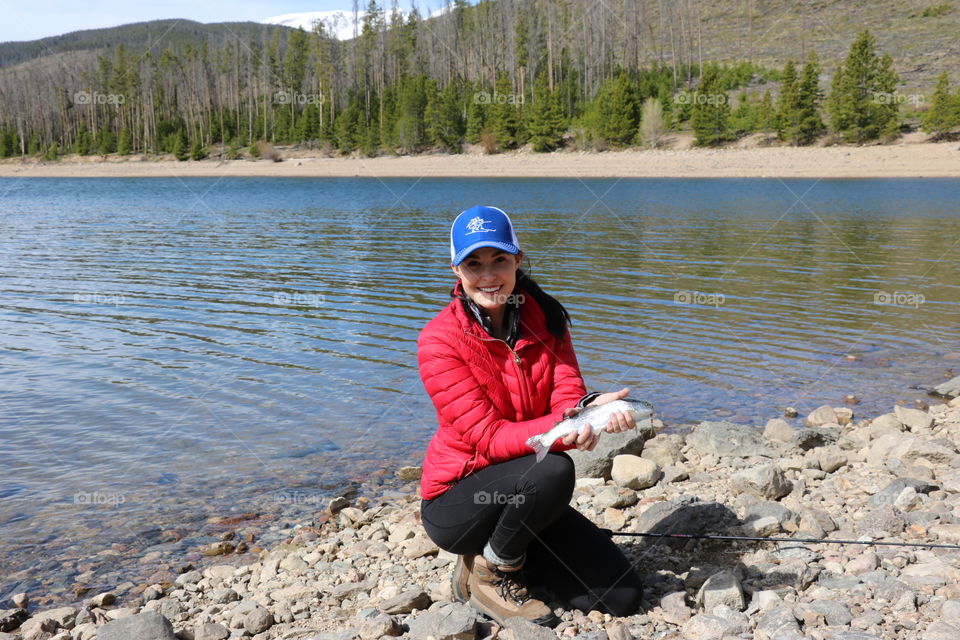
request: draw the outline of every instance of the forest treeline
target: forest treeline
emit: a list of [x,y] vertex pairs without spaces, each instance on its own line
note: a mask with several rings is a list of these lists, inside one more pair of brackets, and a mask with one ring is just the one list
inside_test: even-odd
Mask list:
[[[690,127],[698,145],[718,145],[750,132],[768,132],[791,144],[810,144],[826,132],[850,143],[893,137],[902,129],[902,110],[923,104],[921,126],[936,136],[950,135],[960,124],[960,90],[952,90],[944,72],[931,96],[903,95],[890,56],[878,52],[874,36],[866,30],[854,40],[845,59],[789,61],[780,69],[763,68],[747,61],[722,65],[701,58],[698,4],[685,0],[659,3],[658,30],[647,29],[646,2],[625,0],[623,7],[636,10],[632,20],[591,9],[589,1],[483,0],[474,6],[458,0],[442,15],[423,20],[416,11],[405,16],[394,6],[389,12],[370,0],[359,37],[342,43],[322,31],[276,30],[268,41],[238,37],[161,50],[134,51],[123,45],[86,62],[77,54],[50,55],[41,71],[29,63],[0,72],[0,157],[41,155],[51,160],[63,154],[172,154],[180,160],[205,158],[211,145],[220,145],[228,157],[259,154],[264,142],[312,146],[342,153],[387,154],[432,151],[460,152],[466,144],[480,144],[490,153],[530,144],[536,152],[571,146],[600,150],[634,145],[657,146],[668,132]],[[833,73],[828,91],[820,87],[825,64]],[[773,86],[760,94],[756,86]]]

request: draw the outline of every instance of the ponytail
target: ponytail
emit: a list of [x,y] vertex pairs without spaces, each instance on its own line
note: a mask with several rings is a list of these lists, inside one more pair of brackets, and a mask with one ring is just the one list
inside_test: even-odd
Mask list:
[[559,340],[563,340],[568,326],[573,326],[569,313],[557,299],[543,291],[539,285],[526,273],[522,269],[518,269],[516,274],[517,280],[517,287],[533,297],[543,310],[546,317],[546,322],[549,332]]

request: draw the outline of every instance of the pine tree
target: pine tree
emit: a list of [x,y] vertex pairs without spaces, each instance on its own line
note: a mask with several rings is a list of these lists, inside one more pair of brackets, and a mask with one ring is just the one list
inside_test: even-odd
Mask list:
[[457,86],[451,82],[440,92],[434,90],[428,103],[429,119],[429,136],[434,144],[438,145],[448,152],[459,153],[462,147],[465,129],[459,90]]
[[722,88],[722,81],[716,68],[711,65],[705,69],[704,74],[701,78],[700,85],[692,97],[691,125],[695,133],[695,143],[699,146],[713,146],[735,138],[730,126],[730,108],[727,94]]
[[771,94],[768,89],[764,94],[758,109],[757,118],[757,130],[763,132],[772,132],[777,130],[777,122],[776,113],[773,107]]
[[781,140],[788,141],[795,139],[799,117],[799,85],[794,60],[788,60],[781,75],[781,85],[776,114],[777,134]]
[[801,78],[798,82],[795,129],[790,141],[795,144],[800,145],[812,144],[824,129],[824,125],[819,113],[819,104],[822,98],[822,93],[819,88],[820,66],[814,53],[811,55],[804,67]]
[[534,91],[534,103],[531,108],[529,124],[530,138],[534,151],[541,152],[553,151],[562,145],[566,125],[556,92],[551,92],[548,85],[546,73],[542,72],[536,76]]
[[939,138],[949,133],[960,124],[960,100],[950,93],[948,76],[945,70],[938,78],[937,84],[933,94],[931,107],[923,116],[921,124],[924,131],[928,132]]
[[56,142],[52,142],[48,147],[44,155],[44,160],[49,161],[56,161],[58,158],[58,146]]
[[594,102],[593,127],[596,137],[604,143],[614,146],[625,146],[632,142],[637,134],[639,122],[639,112],[635,87],[627,72],[620,72],[602,86]]
[[132,152],[132,147],[130,131],[127,127],[123,127],[120,132],[120,133],[117,145],[117,153],[120,155],[128,155]]
[[486,104],[479,98],[484,95],[490,95],[484,93],[478,84],[469,99],[466,128],[466,139],[469,144],[479,144],[481,135],[486,125],[486,119],[487,111]]
[[207,152],[202,143],[202,141],[199,135],[194,137],[190,152],[190,158],[195,161],[203,160],[207,156]]
[[741,91],[738,97],[738,102],[737,109],[732,112],[731,119],[731,127],[737,135],[754,131],[757,125],[758,113],[757,107],[752,104],[749,96],[745,91]]
[[518,141],[518,132],[520,128],[520,120],[517,105],[517,94],[513,93],[513,88],[506,73],[500,72],[497,76],[490,112],[491,117],[490,128],[500,150],[516,148]]
[[847,57],[835,73],[827,105],[832,130],[849,142],[863,142],[896,132],[899,125],[898,105],[894,94],[899,78],[892,68],[892,60],[886,55],[879,57],[875,52],[875,38],[867,31],[863,31],[852,45]]

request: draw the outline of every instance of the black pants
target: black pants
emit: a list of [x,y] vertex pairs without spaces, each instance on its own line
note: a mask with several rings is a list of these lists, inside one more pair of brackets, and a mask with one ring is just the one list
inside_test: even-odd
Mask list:
[[524,580],[532,591],[548,591],[567,607],[583,610],[597,609],[618,616],[633,615],[639,606],[643,585],[630,563],[608,536],[569,504],[574,485],[573,461],[564,453],[550,453],[540,464],[530,455],[487,467],[466,477],[440,496],[421,503],[422,521],[428,535],[439,547],[456,554],[480,554],[487,541],[501,558],[516,558],[526,553]]

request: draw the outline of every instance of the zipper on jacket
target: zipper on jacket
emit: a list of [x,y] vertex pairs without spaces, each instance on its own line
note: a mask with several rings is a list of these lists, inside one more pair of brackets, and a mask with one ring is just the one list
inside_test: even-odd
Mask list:
[[517,368],[518,377],[521,381],[520,388],[521,398],[524,405],[524,412],[529,408],[529,399],[526,390],[526,379],[520,366],[521,362],[521,358],[518,353],[504,340],[491,337],[481,337],[464,329],[464,332],[477,338],[483,341],[496,341],[501,342],[506,346],[513,357],[513,360]]

